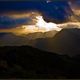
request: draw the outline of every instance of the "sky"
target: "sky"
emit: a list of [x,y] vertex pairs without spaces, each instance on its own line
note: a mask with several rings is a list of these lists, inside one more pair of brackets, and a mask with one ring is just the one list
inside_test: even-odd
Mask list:
[[0,28],[11,28],[16,26],[17,25],[21,25],[25,23],[28,23],[30,19],[28,17],[24,18],[26,17],[13,18],[8,15],[9,16],[5,15],[10,12],[14,12],[16,14],[15,12],[19,12],[19,14],[23,12],[24,12],[28,11],[27,12],[31,10],[32,11],[36,10],[37,11],[41,12],[42,13],[45,20],[46,20],[47,22],[49,17],[49,21],[54,21],[55,23],[58,22],[63,22],[67,20],[69,16],[73,15],[72,14],[72,11],[70,6],[69,3],[70,2],[76,6],[76,4],[79,8],[80,1],[78,0],[38,0],[40,1],[36,0],[28,0],[30,1],[26,0],[28,1],[0,1]]
[[[31,23],[30,22],[32,23],[32,18],[34,18],[34,15],[31,15],[33,11],[34,13],[35,11],[35,15],[39,15],[39,13],[42,13],[42,15],[45,20],[46,21],[47,21],[59,24],[63,23],[70,22],[69,19],[70,16],[75,15],[75,17],[80,18],[80,0],[38,0],[40,1],[36,0],[37,1],[33,0],[35,1],[28,0],[30,1],[26,0],[28,1],[0,1],[0,31],[3,29],[4,30],[8,29],[6,30],[10,31],[11,30],[17,34],[18,34],[17,32],[21,33],[25,30],[22,31],[22,28],[21,30],[16,28],[17,26],[21,26],[20,27],[25,24],[27,25]],[[0,32],[0,42],[0,46],[3,45],[4,45],[4,46],[9,44],[12,45],[22,45],[28,43],[27,38],[30,38],[30,36],[28,36],[22,35],[26,37],[18,36],[18,35],[16,36],[13,32],[13,34],[2,32]],[[34,35],[33,33],[33,37],[31,35],[31,39],[32,37],[33,39],[35,35],[38,36],[37,34]],[[42,43],[43,44],[41,47],[43,46],[44,48],[45,42],[44,44]],[[39,45],[41,42],[39,42],[38,45],[39,47]],[[73,17],[72,20],[74,20]],[[44,38],[44,33],[43,36]],[[78,17],[77,15],[78,13]],[[52,33],[54,33],[53,31]],[[77,10],[79,11],[76,11]],[[51,34],[50,35],[51,37]]]

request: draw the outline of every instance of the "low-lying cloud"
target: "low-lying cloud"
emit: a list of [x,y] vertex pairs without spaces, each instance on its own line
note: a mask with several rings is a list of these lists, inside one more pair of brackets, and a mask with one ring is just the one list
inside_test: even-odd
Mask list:
[[9,28],[18,27],[16,26],[26,24],[31,21],[31,19],[27,17],[25,18],[26,17],[18,18],[14,18],[7,16],[0,16],[0,28]]

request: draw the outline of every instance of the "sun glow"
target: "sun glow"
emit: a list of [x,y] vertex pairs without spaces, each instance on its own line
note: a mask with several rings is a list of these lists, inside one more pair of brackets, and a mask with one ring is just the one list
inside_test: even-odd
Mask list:
[[[19,36],[24,36],[28,34],[33,33],[39,32],[43,33],[51,31],[53,31],[54,34],[54,30],[55,31],[59,32],[60,31],[64,28],[75,28],[76,27],[80,29],[80,22],[75,22],[77,23],[73,22],[69,22],[60,24],[58,24],[51,22],[47,22],[44,20],[42,15],[38,13],[36,15],[36,12],[34,16],[34,14],[31,16],[28,17],[31,18],[32,22],[29,23],[31,24],[27,24],[27,22],[25,25],[21,25],[14,28],[8,29],[0,29],[0,32],[12,33]],[[18,17],[19,17],[19,16],[18,15]],[[33,16],[33,17],[32,18],[32,16]]]
[[48,31],[53,30],[60,31],[62,29],[58,27],[57,28],[57,24],[51,22],[47,23],[46,20],[45,22],[42,16],[37,16],[36,19],[37,17],[37,21],[36,26],[40,29],[45,29],[45,31]]
[[[38,13],[34,13],[36,12],[30,14],[32,14],[32,15],[28,17],[31,18],[32,22],[29,23],[31,24],[27,24],[27,22],[25,25],[21,25],[14,28],[8,29],[1,29],[0,32],[12,33],[16,35],[22,36],[28,34],[38,32],[42,32],[43,33],[54,30],[56,31],[60,31],[63,29],[61,28],[60,28],[58,24],[51,22],[47,22],[44,20],[42,15]],[[11,16],[13,17],[17,17],[17,14],[16,16]],[[19,18],[20,16],[21,15],[18,16]]]
[[57,28],[57,24],[51,22],[47,23],[46,20],[45,22],[42,16],[36,16],[36,23],[33,25],[24,25],[21,27],[25,30],[32,32],[45,32],[53,30],[60,31],[62,29],[58,27]]

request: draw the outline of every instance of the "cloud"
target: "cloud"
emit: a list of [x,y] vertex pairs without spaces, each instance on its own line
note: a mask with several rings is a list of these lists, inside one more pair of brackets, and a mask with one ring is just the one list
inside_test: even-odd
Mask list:
[[14,18],[7,16],[0,16],[0,28],[11,28],[16,27],[20,25],[26,24],[31,21],[31,19],[27,17],[18,18]]

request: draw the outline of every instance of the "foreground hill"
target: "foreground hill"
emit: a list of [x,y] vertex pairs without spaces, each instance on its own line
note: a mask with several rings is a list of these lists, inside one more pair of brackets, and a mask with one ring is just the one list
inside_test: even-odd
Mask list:
[[68,57],[70,56],[63,55],[63,56],[53,53],[42,51],[35,48],[34,48],[27,46],[23,46],[17,47],[15,46],[11,47],[8,46],[4,47],[0,47],[0,78],[39,78],[37,79],[42,78],[48,78],[46,79],[53,78],[80,78],[80,59],[79,55],[78,57],[76,56],[72,58]]

